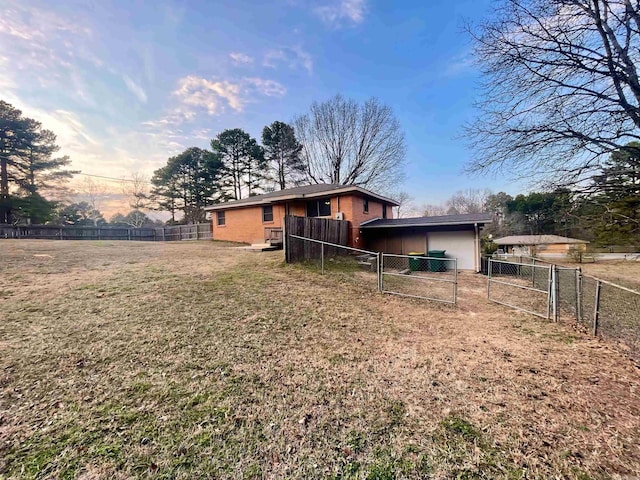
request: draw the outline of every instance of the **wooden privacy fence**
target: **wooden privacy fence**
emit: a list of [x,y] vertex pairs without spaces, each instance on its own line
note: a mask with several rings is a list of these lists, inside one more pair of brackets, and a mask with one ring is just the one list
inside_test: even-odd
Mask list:
[[113,226],[94,227],[90,226],[66,226],[44,225],[0,225],[0,238],[27,239],[78,240],[121,240],[144,241],[168,241],[189,240],[212,239],[211,223],[203,223],[201,224],[168,226],[156,228],[140,228]]
[[[317,258],[320,254],[320,245],[313,242],[306,242],[290,237],[290,235],[294,235],[338,245],[347,246],[349,241],[349,230],[350,222],[341,220],[335,220],[323,218],[307,217],[301,217],[289,215],[285,217],[285,250],[286,260],[288,263]],[[333,252],[324,252],[331,255]]]
[[213,239],[211,223],[202,223],[200,224],[167,226],[159,229],[162,236],[164,237],[159,240],[171,241],[186,240],[194,240]]

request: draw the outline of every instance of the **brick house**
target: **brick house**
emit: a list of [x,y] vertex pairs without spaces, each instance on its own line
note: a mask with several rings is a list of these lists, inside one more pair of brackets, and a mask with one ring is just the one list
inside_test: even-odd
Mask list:
[[291,188],[214,205],[204,208],[212,213],[213,239],[249,243],[264,243],[269,239],[281,238],[285,215],[321,217],[350,221],[349,244],[354,247],[362,247],[363,243],[360,233],[360,225],[370,220],[392,218],[392,207],[397,206],[397,202],[357,186],[326,184],[319,184]]
[[585,252],[589,242],[584,240],[556,235],[544,234],[540,235],[517,235],[504,237],[493,240],[506,254],[523,255],[556,255],[561,256],[566,255],[573,249],[583,252]]

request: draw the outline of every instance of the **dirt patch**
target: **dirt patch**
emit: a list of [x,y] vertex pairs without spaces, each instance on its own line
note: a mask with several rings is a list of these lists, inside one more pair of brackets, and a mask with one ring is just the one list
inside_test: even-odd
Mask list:
[[0,336],[0,475],[9,478],[128,478],[133,477],[216,478],[600,478],[640,474],[640,375],[626,358],[590,336],[486,302],[486,278],[472,274],[460,275],[459,307],[375,293],[375,284],[362,272],[330,271],[324,276],[310,267],[283,265],[281,252],[259,253],[240,252],[212,242],[181,243],[2,241],[3,289]]

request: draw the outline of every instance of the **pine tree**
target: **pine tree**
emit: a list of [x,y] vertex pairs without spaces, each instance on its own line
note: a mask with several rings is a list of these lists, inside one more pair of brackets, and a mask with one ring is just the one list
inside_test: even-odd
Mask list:
[[296,138],[293,127],[283,122],[275,121],[270,125],[264,127],[262,134],[262,141],[265,151],[265,158],[273,175],[273,179],[281,190],[285,189],[289,185],[298,183],[301,179],[305,171],[305,164],[301,157],[301,152],[303,147]]
[[52,157],[60,149],[56,144],[56,137],[53,132],[42,129],[40,122],[22,116],[22,112],[5,102],[0,101],[0,223],[10,223],[18,221],[29,223],[43,222],[52,215],[56,204],[44,198],[47,191],[56,188],[61,188],[61,182],[70,178],[75,172],[63,169],[71,163],[68,157]]
[[602,221],[596,228],[596,235],[601,239],[600,243],[609,243],[624,244],[631,243],[640,244],[640,142],[631,142],[621,149],[614,151],[604,165],[600,175],[596,176],[591,186],[592,193],[591,201],[601,206],[604,211],[600,217]]
[[14,180],[16,166],[20,166],[23,158],[24,148],[28,141],[29,136],[40,126],[32,120],[22,117],[22,112],[4,101],[0,101],[0,223],[13,223],[12,212],[15,201],[11,193],[10,187]]
[[249,196],[255,195],[265,177],[266,165],[263,148],[247,133],[240,128],[226,130],[217,135],[211,142],[211,147],[214,153],[218,154],[223,164],[223,178],[222,187],[230,199],[241,199],[245,190]]
[[172,212],[172,220],[175,221],[175,214],[176,210],[182,210],[184,216],[182,220],[186,223],[199,223],[206,219],[205,206],[218,200],[221,196],[219,181],[222,168],[222,163],[217,155],[204,149],[193,147],[176,156],[169,159],[166,166],[155,171],[151,182],[154,186],[153,193],[159,206]]

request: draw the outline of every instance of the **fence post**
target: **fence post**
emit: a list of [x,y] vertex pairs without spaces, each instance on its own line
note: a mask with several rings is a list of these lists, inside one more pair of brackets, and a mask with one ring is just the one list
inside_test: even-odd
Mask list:
[[600,280],[596,280],[596,288],[594,306],[593,334],[596,337],[598,332],[599,312],[600,300],[601,288],[601,284]]
[[283,223],[283,249],[284,251],[285,263],[290,263],[289,258],[289,247],[288,243],[289,241],[287,229],[287,223],[288,215],[285,215]]
[[60,228],[60,233],[59,231],[60,235],[59,236],[60,240],[63,240],[63,232],[64,232],[63,228]]
[[376,263],[377,269],[378,285],[378,289],[381,293],[382,292],[382,288],[381,269],[381,252],[378,252],[377,255],[377,265]]
[[454,305],[457,304],[457,286],[458,288],[457,279],[458,274],[457,269],[457,258],[455,258],[454,261],[454,290],[453,301]]
[[532,287],[535,287],[535,274],[536,262],[535,258],[532,258],[532,269],[531,273]]
[[131,229],[129,228],[127,229],[128,235],[128,240],[131,240]]
[[321,243],[321,272],[323,276],[324,274],[324,243]]
[[493,259],[489,257],[488,262],[488,271],[487,290],[487,299],[490,299],[490,289],[492,273],[493,265],[492,263]]
[[380,286],[381,292],[384,292],[384,253],[380,253]]
[[548,284],[547,291],[548,295],[547,302],[547,320],[550,320],[551,316],[551,306],[553,291],[553,275],[551,266],[549,266],[548,269]]
[[556,322],[558,321],[558,314],[560,299],[560,283],[558,280],[558,266],[554,264],[553,269],[553,321]]
[[581,273],[581,269],[577,268],[575,271],[575,279],[576,283],[575,287],[576,295],[576,320],[579,324],[582,318],[581,303],[582,296],[581,291],[582,284]]

